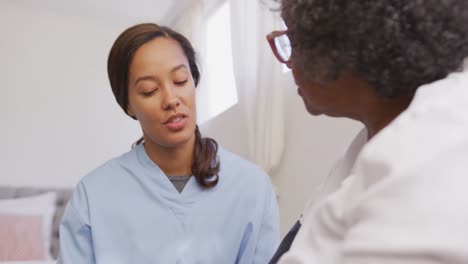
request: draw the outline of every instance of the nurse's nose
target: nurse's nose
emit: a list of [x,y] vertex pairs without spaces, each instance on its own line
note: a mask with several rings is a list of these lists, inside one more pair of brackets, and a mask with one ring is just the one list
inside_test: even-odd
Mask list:
[[176,93],[171,89],[173,88],[170,88],[166,90],[164,94],[163,105],[162,105],[164,110],[171,110],[177,108],[180,104],[180,100]]

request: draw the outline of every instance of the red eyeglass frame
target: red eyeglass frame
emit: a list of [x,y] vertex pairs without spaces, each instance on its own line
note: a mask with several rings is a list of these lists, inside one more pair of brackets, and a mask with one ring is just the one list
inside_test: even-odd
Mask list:
[[285,63],[285,64],[289,63],[291,59],[287,60],[284,60],[279,54],[274,41],[275,38],[288,33],[287,29],[282,31],[273,31],[266,36],[266,38],[275,56],[281,63]]

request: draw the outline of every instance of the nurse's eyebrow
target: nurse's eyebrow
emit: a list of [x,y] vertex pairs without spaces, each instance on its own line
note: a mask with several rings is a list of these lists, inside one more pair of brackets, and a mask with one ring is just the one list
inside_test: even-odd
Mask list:
[[141,81],[148,80],[156,81],[156,78],[154,76],[150,75],[146,76],[144,76],[137,78],[135,82],[134,83],[135,86],[137,83]]
[[175,67],[171,70],[171,73],[176,71],[182,68],[187,68],[186,65],[182,64],[179,65]]

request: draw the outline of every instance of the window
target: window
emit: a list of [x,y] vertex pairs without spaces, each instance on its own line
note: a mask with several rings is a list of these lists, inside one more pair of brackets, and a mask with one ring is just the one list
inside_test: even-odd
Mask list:
[[203,99],[205,105],[197,107],[202,111],[198,117],[200,124],[215,117],[236,104],[238,100],[233,67],[231,39],[230,10],[229,0],[225,2],[208,17],[206,25],[206,64],[203,74],[204,75],[207,92],[202,94],[207,97]]

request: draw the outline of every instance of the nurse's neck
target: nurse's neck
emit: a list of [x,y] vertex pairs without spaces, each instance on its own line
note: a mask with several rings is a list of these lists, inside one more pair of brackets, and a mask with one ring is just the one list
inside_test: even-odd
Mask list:
[[155,143],[150,140],[145,140],[144,146],[147,154],[152,161],[168,176],[188,176],[192,174],[191,170],[193,161],[195,141],[195,137],[192,137],[191,139],[175,147],[166,147],[159,145]]

